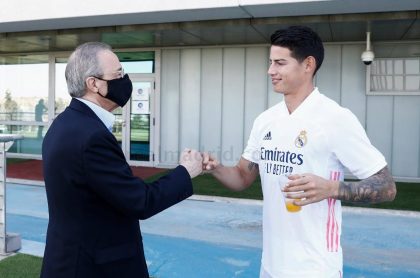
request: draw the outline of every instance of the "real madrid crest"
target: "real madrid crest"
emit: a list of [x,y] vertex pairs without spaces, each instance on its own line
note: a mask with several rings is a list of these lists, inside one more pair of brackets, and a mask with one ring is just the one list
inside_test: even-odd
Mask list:
[[302,130],[295,140],[295,146],[299,148],[301,148],[305,146],[307,142],[306,130]]

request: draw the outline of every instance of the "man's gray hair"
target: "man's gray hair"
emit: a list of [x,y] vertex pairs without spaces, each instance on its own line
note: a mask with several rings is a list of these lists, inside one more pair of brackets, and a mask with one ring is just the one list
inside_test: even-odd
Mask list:
[[89,42],[81,45],[76,48],[69,58],[66,68],[65,72],[65,76],[69,93],[73,97],[84,97],[86,90],[86,79],[91,76],[96,76],[100,77],[104,74],[102,69],[99,64],[98,55],[99,52],[108,50],[111,51],[111,47],[105,43],[97,42]]

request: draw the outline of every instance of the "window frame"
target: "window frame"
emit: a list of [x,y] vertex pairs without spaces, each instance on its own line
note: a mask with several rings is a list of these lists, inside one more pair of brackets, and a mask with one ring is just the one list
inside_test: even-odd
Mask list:
[[[378,58],[374,60],[371,64],[367,66],[366,75],[366,95],[375,95],[406,96],[416,96],[420,95],[420,57],[405,57],[401,58]],[[392,78],[391,82],[392,82],[393,89],[380,90],[376,90],[372,87],[373,79],[376,77],[380,78],[382,77],[386,79],[388,77]],[[386,72],[378,74],[373,72],[375,64],[381,62],[392,63],[392,73]],[[419,77],[419,81],[418,90],[406,90],[406,78],[411,76]],[[415,60],[418,61],[419,67],[419,74],[406,73],[406,63],[411,60]],[[396,61],[402,61],[402,73],[395,73],[395,65]],[[403,89],[399,90],[395,88],[395,80],[397,77],[402,79],[402,83]]]

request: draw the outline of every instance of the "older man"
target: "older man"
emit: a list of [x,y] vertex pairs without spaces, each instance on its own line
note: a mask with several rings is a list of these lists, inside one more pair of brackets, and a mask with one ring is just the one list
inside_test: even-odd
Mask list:
[[49,209],[49,224],[41,277],[149,277],[144,255],[141,234],[138,220],[150,217],[192,195],[191,179],[201,173],[202,159],[200,154],[193,150],[185,150],[181,156],[180,165],[167,175],[153,183],[147,184],[133,175],[116,139],[110,131],[114,121],[114,116],[111,112],[116,108],[124,106],[129,100],[132,92],[132,84],[127,74],[124,75],[120,62],[109,46],[102,43],[93,42],[80,45],[70,56],[66,70],[66,77],[69,93],[73,97],[69,107],[55,119],[45,137],[43,144],[43,164]]

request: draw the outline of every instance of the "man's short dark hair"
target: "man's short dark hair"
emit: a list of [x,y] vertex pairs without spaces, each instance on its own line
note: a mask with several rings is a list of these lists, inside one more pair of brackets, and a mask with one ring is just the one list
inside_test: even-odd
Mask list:
[[289,28],[283,29],[278,30],[271,35],[271,45],[273,45],[288,48],[291,52],[291,56],[300,62],[301,62],[309,56],[313,56],[316,61],[316,68],[314,72],[314,76],[318,69],[320,68],[324,58],[324,49],[323,44],[318,34],[308,27],[304,26],[290,26]]

